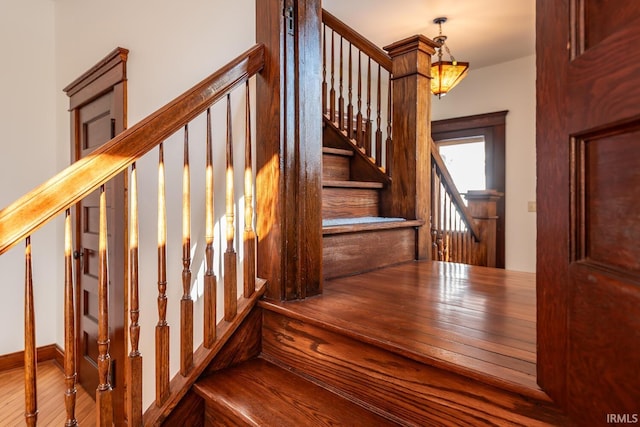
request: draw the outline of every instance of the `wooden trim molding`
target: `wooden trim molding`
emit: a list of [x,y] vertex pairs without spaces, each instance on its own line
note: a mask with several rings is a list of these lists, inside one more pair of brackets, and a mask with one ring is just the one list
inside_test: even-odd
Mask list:
[[[119,83],[127,80],[126,73],[126,63],[128,56],[129,50],[121,47],[117,47],[95,65],[69,84],[63,90],[70,98],[70,111],[101,94],[101,88],[107,90]],[[90,85],[95,82],[98,83]]]
[[[438,140],[469,137],[481,135],[485,137],[486,165],[486,187],[506,195],[506,117],[508,110],[489,113],[434,121],[431,125],[431,134],[436,144]],[[496,267],[505,268],[505,216],[506,210],[505,195],[498,201],[497,208],[498,217],[496,241]]]
[[[40,362],[54,360],[61,366],[63,362],[63,350],[55,344],[51,344],[37,348],[37,361]],[[0,372],[16,368],[24,367],[24,351],[20,351],[0,356]]]

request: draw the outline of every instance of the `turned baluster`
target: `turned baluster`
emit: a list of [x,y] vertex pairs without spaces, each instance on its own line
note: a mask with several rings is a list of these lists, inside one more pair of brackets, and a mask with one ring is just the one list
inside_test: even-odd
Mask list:
[[184,132],[184,152],[183,175],[182,228],[183,252],[182,260],[183,266],[182,278],[183,290],[183,294],[180,303],[181,326],[180,331],[181,335],[180,350],[180,371],[181,375],[186,376],[191,370],[193,366],[193,301],[190,294],[191,286],[191,207],[190,184],[189,145],[189,140],[188,125],[185,125]]
[[326,36],[327,28],[326,24],[323,24],[322,35],[323,33],[322,58],[322,62],[323,66],[322,73],[322,115],[326,114],[327,110],[327,82],[326,77],[327,61],[326,48],[327,50],[326,40]]
[[246,86],[246,93],[245,154],[244,193],[244,219],[245,225],[243,237],[244,245],[244,297],[248,298],[255,292],[256,262],[255,258],[256,248],[256,236],[253,227],[253,185],[251,133],[250,94],[248,80]]
[[107,215],[105,186],[103,184],[100,189],[99,216],[99,248],[98,255],[99,263],[98,286],[98,337],[97,341],[98,351],[97,361],[99,382],[96,393],[97,420],[96,424],[101,427],[112,426],[113,419],[112,389],[109,379],[110,362],[109,345],[109,285],[107,231]]
[[440,212],[440,205],[439,201],[440,195],[439,189],[440,189],[439,177],[435,163],[432,162],[431,187],[432,198],[431,199],[431,224],[430,224],[432,232],[432,260],[438,260],[438,253],[437,236],[439,224]]
[[366,102],[366,121],[365,126],[363,131],[364,145],[365,150],[366,154],[370,157],[372,156],[371,137],[372,130],[371,113],[371,59],[372,58],[368,57],[367,85]]
[[348,100],[347,109],[346,128],[347,136],[352,139],[354,136],[354,129],[353,125],[354,111],[353,100],[352,102],[353,95],[352,60],[352,46],[349,42],[348,61]]
[[212,134],[211,123],[211,112],[209,107],[206,117],[206,159],[205,194],[205,239],[206,245],[205,252],[206,268],[204,282],[204,331],[203,346],[206,348],[211,348],[216,340],[216,315],[217,305],[216,301],[217,287],[217,279],[215,275],[213,266],[214,250],[213,246],[214,236],[214,183],[213,160]]
[[389,177],[391,177],[393,172],[392,169],[392,128],[392,80],[390,75],[389,77],[387,95],[387,137],[385,142],[386,164],[386,172]]
[[71,212],[68,208],[65,213],[65,229],[64,233],[65,247],[65,257],[64,314],[64,337],[65,347],[64,356],[65,396],[65,403],[66,415],[65,426],[70,427],[78,425],[75,417],[76,397],[76,368],[75,364],[76,356],[75,316],[74,301],[72,231]]
[[[331,121],[335,121],[335,115],[336,111],[335,102],[335,90],[334,86],[335,74],[335,54],[334,45],[335,35],[332,29],[331,44],[331,82],[329,106],[329,116]],[[323,110],[324,115],[326,110]]]
[[25,340],[24,363],[25,395],[25,421],[28,426],[36,426],[38,414],[37,403],[37,390],[36,381],[37,361],[35,331],[35,317],[34,304],[33,283],[32,262],[31,237],[26,237],[25,260],[25,288],[24,311],[24,334]]
[[357,145],[362,151],[363,147],[363,134],[362,136],[363,129],[362,125],[363,117],[361,108],[362,106],[362,80],[361,51],[358,50],[358,68],[357,91],[357,103],[356,126],[356,130],[355,137]]
[[342,130],[346,129],[345,124],[345,109],[345,100],[343,96],[343,47],[344,41],[342,36],[340,36],[340,42],[339,65],[339,88],[338,111],[338,115],[337,120],[339,129]]
[[225,298],[224,319],[231,322],[237,313],[237,255],[234,248],[235,226],[235,211],[233,155],[232,124],[230,93],[227,96],[227,122],[226,167],[226,233],[227,247],[224,256],[224,272],[225,276],[224,283]]
[[127,395],[126,403],[129,425],[138,427],[143,425],[142,410],[142,357],[139,351],[140,326],[139,321],[139,279],[138,275],[139,267],[139,231],[138,208],[138,184],[136,163],[132,163],[131,170],[130,193],[131,194],[130,209],[129,250],[130,289],[129,298],[130,324],[129,328],[130,350],[128,357],[127,385],[126,389]]
[[158,233],[157,237],[158,253],[158,293],[157,302],[159,319],[156,328],[155,342],[156,346],[155,352],[156,358],[156,405],[161,406],[165,402],[169,395],[169,326],[166,319],[167,309],[167,300],[166,291],[167,287],[166,270],[166,235],[167,237],[166,214],[165,175],[163,142],[159,146],[158,183]]
[[382,166],[382,133],[381,124],[382,126],[381,107],[381,66],[382,65],[378,64],[378,72],[376,104],[376,120],[375,149],[376,152],[375,157],[375,162],[378,167]]

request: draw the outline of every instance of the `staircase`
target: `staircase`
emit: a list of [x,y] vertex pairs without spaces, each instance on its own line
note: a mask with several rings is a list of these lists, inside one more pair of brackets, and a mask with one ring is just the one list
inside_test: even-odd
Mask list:
[[368,180],[358,180],[358,174],[354,172],[359,161],[366,164],[366,160],[360,159],[361,153],[351,144],[346,136],[335,128],[333,123],[325,121],[323,144],[323,183],[322,206],[323,230],[323,271],[325,280],[359,273],[415,259],[416,227],[423,225],[425,221],[417,220],[409,221],[402,218],[380,217],[381,192],[384,188],[387,181],[382,173],[376,176],[374,165],[369,165],[373,172],[363,178]]
[[[235,342],[221,353],[229,355],[215,362],[193,389],[201,401],[200,419],[191,421],[194,425],[215,426],[223,425],[246,426],[381,426],[392,425],[415,426],[505,425],[538,426],[564,425],[566,420],[534,383],[519,385],[495,378],[490,372],[474,372],[443,361],[434,352],[429,356],[423,347],[402,345],[381,337],[380,333],[367,325],[367,313],[381,313],[387,309],[368,310],[369,295],[347,294],[345,288],[358,281],[373,292],[374,276],[389,274],[399,279],[403,271],[417,273],[411,262],[407,269],[403,265],[358,276],[328,282],[323,296],[301,302],[275,302],[261,301],[251,317],[251,327],[242,327]],[[402,295],[398,294],[393,301],[399,305],[412,305]],[[239,352],[235,347],[241,343],[246,348],[254,348],[253,353]],[[390,329],[399,330],[403,327],[389,317]],[[469,267],[479,269],[478,274],[488,274],[483,267]],[[407,285],[400,281],[387,288]],[[443,280],[439,275],[433,275],[435,281]],[[260,334],[241,332],[261,330]],[[462,276],[456,272],[456,281]],[[443,352],[434,346],[434,351]]]

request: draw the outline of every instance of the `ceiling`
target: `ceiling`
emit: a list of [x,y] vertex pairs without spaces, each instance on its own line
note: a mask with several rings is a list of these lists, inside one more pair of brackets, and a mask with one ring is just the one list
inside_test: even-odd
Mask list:
[[535,0],[339,0],[322,0],[324,8],[376,44],[381,47],[419,33],[431,38],[438,34],[438,26],[432,22],[435,17],[446,16],[448,20],[443,26],[443,34],[448,37],[447,44],[456,60],[469,62],[471,68],[479,68],[534,54],[535,50]]

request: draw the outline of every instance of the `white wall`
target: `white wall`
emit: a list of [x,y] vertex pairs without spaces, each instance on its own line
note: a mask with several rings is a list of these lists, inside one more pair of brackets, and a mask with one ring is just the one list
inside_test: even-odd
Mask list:
[[[5,207],[55,173],[55,157],[56,153],[55,134],[56,127],[54,111],[55,106],[54,15],[54,3],[49,1],[0,0],[0,51],[2,55],[0,86],[0,126],[2,133],[0,164],[0,208]],[[55,319],[58,312],[58,305],[52,302],[56,297],[52,279],[58,275],[60,252],[57,246],[56,226],[45,227],[32,235],[34,267],[34,285],[36,314],[36,346],[48,345],[56,341]],[[4,326],[0,332],[0,354],[22,351],[24,347],[23,308],[24,304],[24,244],[20,244],[0,257],[0,276],[2,280],[2,296],[0,306]]]
[[[118,45],[130,50],[127,66],[128,82],[128,110],[129,126],[133,125],[255,44],[255,0],[191,0],[184,2],[169,0],[116,0],[112,1],[56,0],[55,5],[55,33],[57,65],[57,131],[58,168],[68,165],[69,123],[66,97],[60,90],[93,65]],[[143,199],[140,214],[143,219],[140,225],[141,347],[144,360],[144,376],[143,399],[146,408],[154,398],[154,327],[158,318],[156,301],[157,293],[156,261],[157,149],[137,164],[140,175],[139,191]],[[182,269],[180,211],[182,152],[182,133],[165,143],[167,194],[171,201],[168,212],[168,295],[169,305],[168,322],[171,328],[171,349],[179,349],[179,317],[177,308],[182,294],[181,273]],[[194,295],[202,291],[203,238],[204,152],[196,148],[204,139],[204,122],[198,119],[190,131],[192,162],[193,223]],[[223,131],[224,103],[214,108],[214,137],[219,147],[215,154],[216,183],[224,183],[224,158]],[[244,120],[244,114],[239,102],[245,92],[242,88],[233,102],[234,122],[240,128]],[[201,342],[202,332],[201,319],[202,301],[196,301],[195,347]],[[216,195],[216,215],[221,218],[224,212],[224,191]],[[178,353],[172,352],[170,363],[172,377],[177,372],[179,364]],[[224,249],[219,245],[215,250],[217,267]],[[238,231],[242,232],[242,211],[238,209]],[[234,142],[242,144],[242,132],[236,131]],[[220,289],[223,285],[220,269],[216,267]],[[216,230],[218,243],[223,226],[220,222]],[[237,167],[243,161],[240,150],[236,155]],[[236,195],[243,190],[237,187]],[[217,304],[222,307],[220,296]]]
[[508,110],[506,118],[506,223],[505,227],[506,239],[506,269],[535,272],[536,224],[536,214],[528,212],[528,201],[535,201],[536,189],[535,123],[535,56],[529,56],[504,63],[475,70],[471,68],[467,77],[447,95],[440,100],[433,96],[432,111],[432,120],[436,120]]

